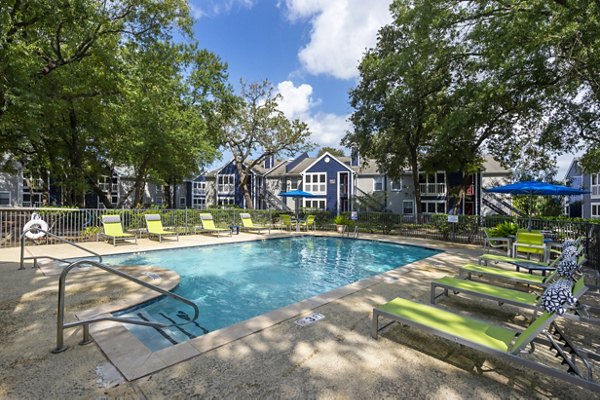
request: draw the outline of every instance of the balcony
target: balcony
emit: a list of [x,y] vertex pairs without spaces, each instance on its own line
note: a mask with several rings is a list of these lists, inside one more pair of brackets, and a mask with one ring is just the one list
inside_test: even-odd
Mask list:
[[446,184],[444,183],[421,183],[420,185],[420,189],[421,195],[445,195],[446,193]]
[[219,194],[231,194],[235,193],[235,185],[233,184],[219,184],[217,189]]

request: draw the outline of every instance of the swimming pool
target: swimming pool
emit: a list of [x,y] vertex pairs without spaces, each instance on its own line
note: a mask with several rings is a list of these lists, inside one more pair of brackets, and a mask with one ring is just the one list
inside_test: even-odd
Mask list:
[[[439,253],[439,251],[426,248],[366,240],[307,236],[303,237],[284,238],[238,243],[135,253],[105,257],[104,261],[111,265],[154,265],[175,270],[181,277],[180,283],[174,292],[195,302],[200,307],[200,316],[196,323],[161,330],[129,324],[125,324],[150,350],[156,351],[169,346],[306,299]],[[188,307],[167,297],[117,314],[120,316],[152,320],[167,323],[188,321],[191,311]]]

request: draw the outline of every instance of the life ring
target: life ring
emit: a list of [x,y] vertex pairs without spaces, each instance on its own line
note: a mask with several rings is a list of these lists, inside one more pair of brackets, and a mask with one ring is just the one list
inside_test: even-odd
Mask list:
[[[26,237],[33,240],[41,239],[45,236],[48,229],[48,225],[38,214],[34,213],[32,215],[32,219],[25,224],[23,228]],[[38,229],[37,233],[33,233],[35,232],[28,229]]]

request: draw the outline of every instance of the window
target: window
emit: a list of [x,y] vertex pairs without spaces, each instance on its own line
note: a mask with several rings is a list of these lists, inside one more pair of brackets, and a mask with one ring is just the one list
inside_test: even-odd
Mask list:
[[591,177],[591,196],[594,197],[600,197],[600,173],[596,173],[598,174],[592,174]]
[[23,178],[23,186],[22,205],[25,207],[34,207],[38,206],[42,204],[43,194],[44,181],[40,178]]
[[326,194],[326,173],[306,173],[304,179],[304,191],[315,194]]
[[234,193],[235,191],[235,175],[231,174],[226,174],[228,175],[219,175],[218,178],[218,192],[221,193]]
[[179,202],[180,206],[185,206],[186,204],[186,198],[184,197],[180,197],[180,201]]
[[600,204],[592,204],[591,207],[591,217],[594,218],[600,218]]
[[300,179],[292,178],[287,181],[287,191],[295,190],[299,188],[299,185],[301,181]]
[[411,200],[404,200],[403,203],[403,214],[406,215],[414,215],[414,202]]
[[218,201],[217,205],[221,206],[222,205],[234,205],[235,203],[235,198],[233,197],[222,197],[218,199]]
[[373,178],[373,191],[383,191],[384,189],[384,177],[382,176],[377,176]]
[[313,199],[305,199],[304,202],[304,207],[307,208],[312,209],[325,210],[326,208],[326,200],[324,199],[317,200]]
[[205,196],[206,194],[206,182],[193,182],[192,187],[193,195],[196,196]]
[[201,209],[205,208],[206,204],[206,200],[205,198],[195,197],[192,200],[192,207],[196,209]]
[[0,192],[0,205],[10,205],[11,201],[10,192]]
[[425,214],[445,213],[446,211],[446,203],[443,201],[422,201],[421,204],[421,212]]
[[421,194],[428,195],[446,194],[445,173],[443,172],[439,172],[434,174],[422,173],[419,174],[419,181]]
[[390,183],[390,187],[391,191],[401,191],[402,189],[402,180],[400,179],[398,180],[391,180]]

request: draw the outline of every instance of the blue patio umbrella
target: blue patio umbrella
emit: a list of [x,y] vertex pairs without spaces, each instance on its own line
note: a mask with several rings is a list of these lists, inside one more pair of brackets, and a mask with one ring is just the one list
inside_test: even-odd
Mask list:
[[534,195],[551,196],[562,196],[579,195],[589,193],[589,191],[565,186],[536,181],[524,181],[515,183],[484,190],[484,191],[494,193],[501,193],[517,195],[529,195],[529,211],[528,230],[531,230],[531,216],[532,200]]
[[278,195],[282,197],[287,197],[294,198],[295,200],[295,206],[296,219],[298,219],[298,199],[309,197],[314,197],[316,196],[311,193],[309,193],[298,189],[286,192],[282,192]]

